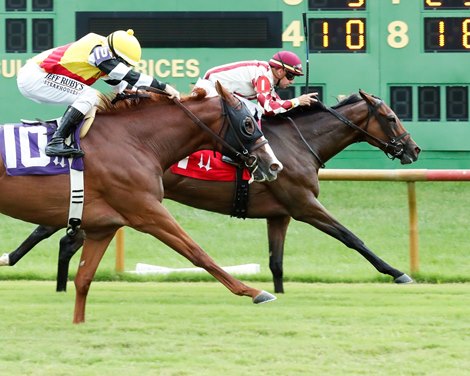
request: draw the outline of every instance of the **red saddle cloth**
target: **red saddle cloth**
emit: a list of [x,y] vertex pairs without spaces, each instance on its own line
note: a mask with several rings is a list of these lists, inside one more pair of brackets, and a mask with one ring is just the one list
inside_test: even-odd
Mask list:
[[[211,150],[203,150],[194,153],[170,167],[172,173],[189,177],[202,180],[225,181],[236,181],[236,167],[222,161],[222,155],[218,153]],[[251,176],[248,170],[246,168],[243,172],[243,180],[249,180]]]

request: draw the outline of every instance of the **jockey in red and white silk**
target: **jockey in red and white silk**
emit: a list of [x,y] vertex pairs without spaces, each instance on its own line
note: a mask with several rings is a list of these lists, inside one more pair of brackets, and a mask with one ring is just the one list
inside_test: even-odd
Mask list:
[[297,55],[289,51],[282,51],[275,54],[269,62],[253,60],[236,62],[223,65],[212,68],[207,71],[203,79],[198,80],[195,86],[205,88],[209,96],[216,95],[213,85],[218,81],[226,88],[245,102],[253,114],[258,116],[263,115],[270,116],[285,112],[300,105],[308,105],[314,101],[313,95],[304,95],[297,98],[282,100],[276,92],[276,88],[284,89],[290,85],[296,76],[303,76],[301,62]]

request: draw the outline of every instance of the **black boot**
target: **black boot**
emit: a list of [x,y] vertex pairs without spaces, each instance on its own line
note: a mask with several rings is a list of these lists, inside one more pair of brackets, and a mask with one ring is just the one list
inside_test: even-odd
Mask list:
[[69,106],[61,120],[60,126],[58,128],[55,132],[52,138],[45,148],[45,152],[47,156],[79,157],[85,156],[82,150],[74,148],[65,144],[65,140],[72,132],[75,128],[83,119],[85,115],[73,107]]

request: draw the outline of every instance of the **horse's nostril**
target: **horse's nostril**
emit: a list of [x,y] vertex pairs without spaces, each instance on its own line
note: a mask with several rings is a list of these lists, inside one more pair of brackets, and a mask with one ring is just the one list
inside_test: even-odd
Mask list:
[[282,171],[283,167],[282,164],[278,163],[273,163],[272,165],[271,163],[270,170],[271,172],[278,173],[281,171]]

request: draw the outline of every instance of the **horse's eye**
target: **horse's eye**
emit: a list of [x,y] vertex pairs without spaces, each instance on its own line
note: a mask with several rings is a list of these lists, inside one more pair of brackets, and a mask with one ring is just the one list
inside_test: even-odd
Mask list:
[[247,134],[252,135],[254,135],[253,134],[255,130],[255,126],[253,121],[251,117],[246,117],[244,120],[244,127]]
[[387,120],[390,122],[396,123],[396,118],[395,116],[390,114],[391,115],[387,115]]

